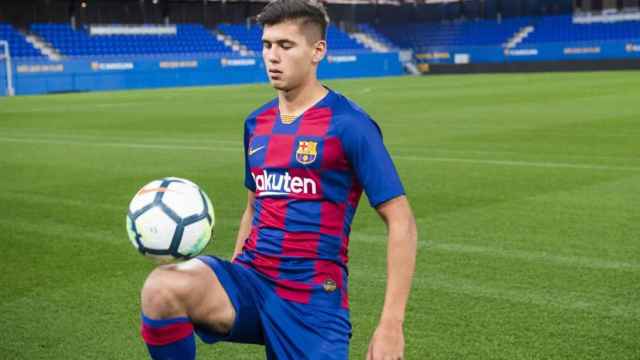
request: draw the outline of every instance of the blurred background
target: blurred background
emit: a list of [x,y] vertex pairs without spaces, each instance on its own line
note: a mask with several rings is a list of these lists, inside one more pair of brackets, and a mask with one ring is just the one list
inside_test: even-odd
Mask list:
[[[0,51],[2,55],[0,94],[25,94],[151,87],[205,85],[267,81],[260,63],[261,29],[255,23],[255,16],[266,3],[259,1],[160,0],[26,0],[0,3]],[[385,76],[406,74],[615,69],[631,69],[640,67],[640,13],[638,0],[433,0],[413,1],[391,0],[333,0],[325,2],[332,20],[328,33],[330,55],[321,68],[321,78]]]

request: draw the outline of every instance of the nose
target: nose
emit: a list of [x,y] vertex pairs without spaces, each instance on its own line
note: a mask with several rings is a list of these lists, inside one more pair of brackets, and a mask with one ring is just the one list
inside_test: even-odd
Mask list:
[[264,48],[263,51],[263,55],[264,59],[270,63],[276,63],[276,64],[280,62],[280,55],[278,49],[277,51],[277,46],[272,46],[269,48]]

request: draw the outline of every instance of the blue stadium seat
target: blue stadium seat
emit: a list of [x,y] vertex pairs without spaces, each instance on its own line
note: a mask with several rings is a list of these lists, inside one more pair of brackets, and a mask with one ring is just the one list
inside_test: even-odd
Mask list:
[[358,30],[391,49],[397,46],[389,39],[370,25],[365,23],[362,23],[357,25]]
[[[229,36],[243,45],[248,49],[255,52],[260,52],[262,49],[262,28],[257,25],[252,25],[248,27],[244,24],[222,24],[218,26],[218,30],[222,33]],[[333,25],[329,25],[327,32],[327,39],[330,52],[349,51],[368,51],[368,49],[354,40],[349,35]]]
[[21,33],[14,29],[11,25],[7,24],[0,23],[0,40],[6,40],[9,44],[10,49],[12,57],[18,57],[23,58],[27,57],[36,58],[40,58],[44,57],[42,53],[37,49],[32,46]]
[[500,22],[493,20],[467,21],[461,21],[449,23],[417,23],[381,26],[376,29],[389,38],[393,43],[402,48],[410,48],[418,50],[427,48],[459,46],[499,46],[506,43],[512,36],[525,26],[531,25],[536,29],[517,46],[524,47],[544,43],[595,43],[605,41],[624,41],[631,40],[638,41],[640,37],[640,21],[630,21],[606,23],[580,24],[573,23],[572,16],[549,16],[537,18],[526,17],[505,19]]
[[377,29],[400,47],[418,49],[433,47],[462,46],[498,46],[505,43],[522,28],[530,24],[531,18],[520,18],[506,19],[500,22],[493,20],[463,21],[448,23],[415,23],[381,26]]
[[74,30],[69,24],[32,24],[31,30],[46,40],[62,54],[69,56],[111,56],[142,55],[193,54],[224,54],[232,52],[225,44],[217,40],[204,26],[197,24],[189,24],[177,25],[177,35],[97,35],[91,36],[88,31],[84,28]]
[[636,40],[640,39],[640,21],[629,21],[606,23],[578,24],[572,22],[572,16],[548,16],[540,19],[535,25],[535,31],[528,36],[522,43],[523,46],[533,45],[541,43],[554,43],[561,42],[568,43],[577,42],[581,43],[590,42],[613,41]]

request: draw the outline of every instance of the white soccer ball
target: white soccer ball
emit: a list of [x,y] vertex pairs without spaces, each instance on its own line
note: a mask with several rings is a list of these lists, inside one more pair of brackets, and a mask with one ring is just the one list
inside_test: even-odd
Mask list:
[[144,255],[163,262],[167,262],[180,259],[189,259],[201,253],[213,236],[213,230],[215,223],[214,208],[206,194],[194,183],[185,179],[170,177],[159,180],[155,180],[142,187],[135,195],[130,203],[127,218],[127,230],[129,238],[136,249]]

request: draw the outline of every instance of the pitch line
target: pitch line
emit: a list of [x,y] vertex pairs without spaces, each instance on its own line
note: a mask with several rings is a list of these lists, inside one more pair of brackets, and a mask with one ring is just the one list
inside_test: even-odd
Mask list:
[[0,113],[13,114],[47,112],[63,112],[76,111],[80,109],[85,109],[89,110],[97,108],[108,108],[129,107],[153,105],[158,105],[157,101],[152,102],[137,102],[115,103],[107,103],[85,104],[71,104],[25,109],[12,109],[0,111]]
[[633,303],[621,304],[616,304],[613,298],[599,296],[595,299],[592,293],[575,294],[561,291],[550,292],[545,289],[521,289],[482,285],[472,279],[459,278],[449,276],[435,275],[415,279],[416,286],[437,290],[463,294],[475,297],[486,297],[509,302],[511,301],[523,304],[531,304],[539,306],[553,307],[570,310],[590,312],[602,315],[618,317],[628,319],[640,319],[640,312],[637,305]]
[[[92,135],[88,134],[79,135],[69,134],[58,134],[52,135],[51,133],[43,132],[14,132],[12,131],[3,135],[8,138],[17,139],[49,140],[62,141],[72,141],[93,142],[97,140],[100,141],[123,143],[121,141],[127,137],[117,136]],[[195,144],[199,143],[216,144],[236,145],[240,142],[236,140],[224,140],[207,137],[198,139],[174,137],[167,138],[159,137],[152,133],[136,133],[139,135],[135,138],[143,138],[147,137],[157,142],[168,143],[175,145]],[[134,137],[131,141],[136,141]]]
[[[472,297],[489,298],[507,302],[548,307],[552,307],[574,311],[584,311],[606,316],[611,316],[629,319],[640,319],[640,311],[636,303],[630,302],[622,304],[617,304],[614,298],[588,293],[578,294],[562,290],[552,291],[547,289],[527,288],[509,288],[507,284],[499,286],[484,284],[479,280],[435,273],[431,273],[426,276],[413,278],[413,286],[417,288],[424,288],[456,294],[461,294]],[[353,281],[384,284],[387,280],[386,278],[368,273],[352,273],[350,276]]]
[[[555,255],[544,251],[531,251],[503,249],[492,247],[450,243],[443,242],[419,241],[418,246],[429,250],[468,254],[477,254],[492,257],[521,260],[536,263],[544,263],[556,265],[578,267],[600,270],[614,270],[634,272],[640,271],[640,263],[601,259],[578,256]],[[386,241],[386,237],[378,235],[354,235],[352,240],[374,243],[382,243]]]
[[636,171],[640,172],[640,167],[618,166],[614,166],[587,164],[556,163],[554,162],[537,162],[525,161],[503,160],[473,159],[439,157],[409,156],[402,155],[396,155],[392,158],[397,159],[412,161],[450,162],[477,164],[486,165],[512,166],[529,167],[552,168],[568,168],[594,170],[603,170],[607,171],[611,170],[624,171]]
[[224,146],[203,146],[181,145],[151,144],[139,144],[110,142],[87,142],[79,141],[59,140],[25,139],[4,137],[0,137],[0,142],[19,143],[47,144],[54,145],[74,145],[85,146],[108,147],[116,147],[140,149],[180,150],[197,151],[222,151],[240,153],[242,149],[241,147],[235,148]]
[[[483,165],[513,166],[524,167],[557,168],[566,168],[592,170],[607,171],[627,171],[640,172],[640,167],[620,166],[613,166],[586,164],[556,163],[552,162],[538,162],[507,160],[474,159],[439,157],[395,155],[393,158],[399,160],[441,162],[478,164]],[[182,145],[152,144],[139,144],[112,142],[90,142],[61,140],[7,137],[0,137],[0,142],[27,143],[35,143],[57,145],[101,146],[106,147],[114,147],[171,150],[206,151],[216,151],[239,152],[243,151],[241,147],[221,146],[204,146]]]

